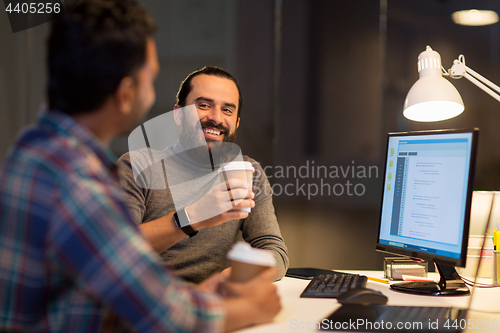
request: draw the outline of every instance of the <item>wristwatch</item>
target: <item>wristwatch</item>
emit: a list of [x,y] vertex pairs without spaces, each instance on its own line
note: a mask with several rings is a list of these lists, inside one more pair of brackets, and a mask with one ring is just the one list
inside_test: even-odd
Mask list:
[[190,237],[190,238],[194,236],[198,233],[198,230],[195,230],[190,224],[190,220],[188,215],[184,208],[177,210],[174,214],[174,220],[177,227],[181,229],[184,233]]

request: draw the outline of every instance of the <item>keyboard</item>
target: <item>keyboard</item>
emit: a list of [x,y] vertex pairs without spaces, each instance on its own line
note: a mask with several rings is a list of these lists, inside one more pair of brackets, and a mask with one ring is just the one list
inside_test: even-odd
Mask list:
[[[377,305],[364,306],[344,304],[320,323],[333,323],[333,324],[320,326],[318,330],[325,331],[344,331],[371,332],[375,333],[396,331],[410,333],[434,332],[437,333],[441,332],[452,333],[461,331],[460,323],[465,321],[467,310],[448,307],[397,306]],[[342,323],[345,322],[353,322],[357,324],[353,327],[334,327],[334,323]]]
[[[448,318],[452,318],[451,312],[454,311],[452,307],[429,307],[407,306],[387,306],[383,312],[382,310],[377,320],[380,321],[391,322],[395,324],[403,318],[408,322],[413,322],[428,323],[433,322],[440,319]],[[429,327],[424,329],[430,329]]]
[[367,278],[368,277],[356,274],[342,273],[335,272],[331,274],[321,274],[314,277],[302,293],[300,297],[305,298],[336,298],[341,294],[349,289],[362,288],[366,288]]

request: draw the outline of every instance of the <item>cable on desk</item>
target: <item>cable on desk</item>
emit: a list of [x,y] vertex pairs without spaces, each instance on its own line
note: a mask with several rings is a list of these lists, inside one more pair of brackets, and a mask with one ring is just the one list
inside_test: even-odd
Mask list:
[[474,281],[461,276],[460,276],[466,285],[481,288],[496,288],[500,287],[500,285],[496,285],[481,283],[474,282]]

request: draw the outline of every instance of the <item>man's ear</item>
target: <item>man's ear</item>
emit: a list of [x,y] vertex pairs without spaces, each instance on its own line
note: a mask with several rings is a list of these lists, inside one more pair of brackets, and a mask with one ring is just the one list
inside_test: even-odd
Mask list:
[[129,114],[132,110],[134,99],[136,94],[135,89],[135,81],[132,77],[128,76],[122,79],[119,84],[115,93],[116,100],[119,111],[124,114]]
[[176,125],[180,127],[182,122],[182,113],[181,108],[183,108],[179,105],[177,103],[174,107],[174,120],[176,123]]
[[237,120],[236,124],[236,128],[240,127],[239,126],[240,121],[240,117],[238,117]]

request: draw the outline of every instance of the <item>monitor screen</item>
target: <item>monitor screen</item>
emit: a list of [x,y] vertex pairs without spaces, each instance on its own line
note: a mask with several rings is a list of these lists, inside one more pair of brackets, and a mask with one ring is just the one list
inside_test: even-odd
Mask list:
[[389,133],[388,138],[381,212],[377,249],[383,251],[454,266],[465,267],[468,238],[472,184],[475,160],[478,130],[441,130],[432,131],[397,133]]

